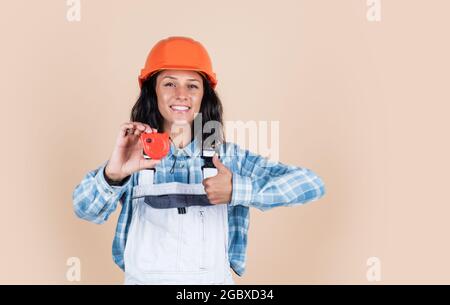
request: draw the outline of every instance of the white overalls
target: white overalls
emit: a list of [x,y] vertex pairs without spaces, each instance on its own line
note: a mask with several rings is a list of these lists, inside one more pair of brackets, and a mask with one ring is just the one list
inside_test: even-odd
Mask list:
[[[124,254],[125,270],[125,284],[234,284],[231,273],[228,255],[228,213],[226,204],[210,205],[196,205],[205,203],[206,195],[202,184],[187,184],[176,182],[157,184],[153,183],[154,170],[141,170],[139,174],[138,186],[133,187],[132,202],[132,217]],[[203,173],[205,178],[209,175],[204,169]]]

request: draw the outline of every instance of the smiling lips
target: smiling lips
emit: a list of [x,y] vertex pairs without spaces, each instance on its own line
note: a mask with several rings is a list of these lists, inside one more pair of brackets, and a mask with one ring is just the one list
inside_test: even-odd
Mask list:
[[188,112],[191,108],[191,107],[183,105],[171,105],[170,108],[175,112],[182,112],[180,113]]

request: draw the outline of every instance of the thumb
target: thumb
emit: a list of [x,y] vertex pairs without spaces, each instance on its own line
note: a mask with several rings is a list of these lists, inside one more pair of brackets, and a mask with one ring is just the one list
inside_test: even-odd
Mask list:
[[227,167],[221,162],[217,154],[215,154],[212,159],[213,163],[219,172],[227,172],[229,171]]
[[141,159],[139,163],[139,170],[144,169],[148,169],[155,168],[155,166],[161,162],[161,160],[147,159]]

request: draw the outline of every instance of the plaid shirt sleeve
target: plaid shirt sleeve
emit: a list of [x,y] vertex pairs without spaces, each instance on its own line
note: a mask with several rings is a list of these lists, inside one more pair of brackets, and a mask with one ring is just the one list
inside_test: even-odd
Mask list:
[[240,205],[257,208],[264,211],[280,206],[293,206],[319,200],[325,193],[325,188],[322,179],[309,169],[305,168],[286,165],[279,162],[273,162],[259,155],[253,153],[247,150],[242,150],[236,144],[235,151],[237,162],[237,171],[233,172],[232,182],[233,186],[232,198],[230,204],[231,206]]
[[123,186],[112,186],[107,183],[104,176],[104,170],[107,163],[106,161],[103,165],[98,168],[87,173],[86,175],[79,185],[77,185],[73,193],[73,205],[75,214],[82,219],[98,224],[104,223],[115,210],[122,196],[132,187],[131,182],[131,176]]

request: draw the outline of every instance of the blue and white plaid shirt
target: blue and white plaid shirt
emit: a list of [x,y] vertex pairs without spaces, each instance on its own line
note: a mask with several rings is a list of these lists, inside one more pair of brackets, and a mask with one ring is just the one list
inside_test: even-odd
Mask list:
[[[295,167],[272,161],[246,150],[241,149],[237,144],[228,143],[221,145],[219,151],[221,162],[233,173],[232,180],[232,198],[228,206],[229,238],[229,251],[230,267],[241,277],[245,271],[247,236],[249,225],[249,207],[254,207],[264,211],[280,206],[294,206],[318,200],[325,194],[324,184],[321,178],[307,168]],[[103,224],[115,210],[120,202],[122,206],[116,230],[112,248],[113,260],[124,271],[124,252],[132,214],[132,206],[131,202],[133,186],[138,184],[139,172],[133,173],[123,186],[111,186],[105,181],[104,172],[106,161],[100,167],[87,173],[81,183],[77,185],[73,193],[73,205],[76,215],[81,218],[97,224]],[[201,167],[204,163],[200,153],[198,142],[194,140],[183,149],[176,150],[172,144],[169,154],[156,166],[155,183],[179,182],[184,183],[202,183],[203,176]],[[175,166],[170,173],[175,160],[177,154]]]

